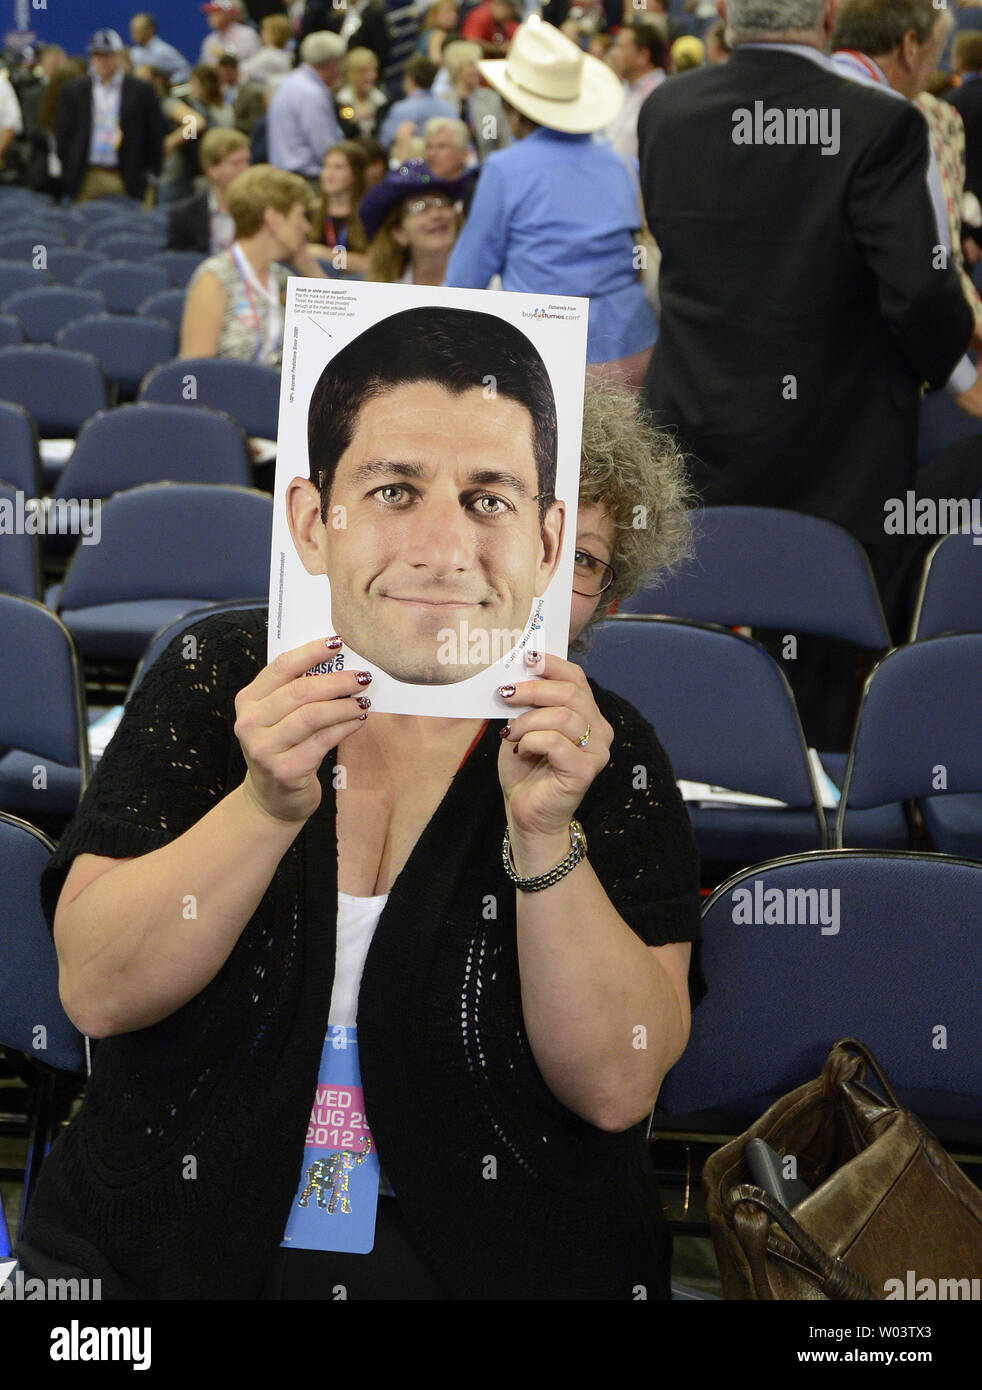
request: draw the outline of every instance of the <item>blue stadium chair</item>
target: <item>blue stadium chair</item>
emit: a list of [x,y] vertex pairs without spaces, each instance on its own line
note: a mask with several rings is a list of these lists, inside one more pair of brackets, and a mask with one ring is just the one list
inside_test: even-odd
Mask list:
[[[0,1046],[23,1054],[37,1074],[29,1091],[28,1154],[25,1170],[20,1229],[47,1150],[55,1136],[54,1091],[57,1072],[83,1073],[86,1062],[84,1039],[65,1014],[58,990],[59,967],[54,943],[42,913],[39,894],[40,877],[53,852],[53,843],[30,823],[12,816],[0,814],[0,896],[5,906],[0,918],[0,957],[5,963],[0,975]],[[0,1207],[0,1255],[9,1254],[4,1210]],[[38,1026],[44,1027],[43,1048],[38,1048]]]
[[53,494],[58,498],[91,500],[157,482],[190,483],[252,487],[252,468],[245,435],[230,418],[214,410],[186,411],[178,407],[144,403],[123,405],[91,418],[80,432],[73,455],[64,468]]
[[[78,546],[66,573],[58,608],[80,651],[86,658],[121,663],[136,662],[160,627],[178,615],[206,604],[267,595],[273,499],[266,494],[242,488],[163,483],[140,487],[114,495],[102,508],[100,545],[88,547]],[[234,536],[232,546],[215,543],[220,536]]]
[[105,377],[96,359],[90,355],[46,345],[0,348],[0,399],[19,403],[32,415],[42,438],[74,436],[88,417],[108,407]]
[[912,624],[911,642],[952,632],[982,632],[982,547],[971,534],[954,533],[940,538],[927,557]]
[[131,261],[146,263],[163,245],[164,236],[136,235],[125,233],[117,235],[105,235],[105,239],[100,244],[100,248],[108,259]]
[[63,233],[64,240],[70,245],[77,244],[87,229],[86,220],[79,215],[78,209],[49,206],[42,210],[32,213],[24,212],[13,215],[7,224],[11,230],[20,230],[26,226],[37,225],[43,227],[53,226]]
[[133,399],[144,377],[156,366],[173,358],[177,349],[177,335],[172,325],[164,320],[118,313],[97,315],[80,319],[67,325],[60,333],[57,340],[59,346],[88,352],[99,361],[105,374],[122,399]]
[[73,814],[90,772],[83,688],[74,644],[64,624],[47,608],[24,597],[0,594],[0,688],[5,693],[0,705],[0,803],[0,807],[38,823]]
[[169,282],[166,272],[156,265],[141,265],[131,262],[114,261],[105,263],[85,272],[77,282],[79,286],[101,292],[111,313],[120,314],[135,314],[142,302],[152,295],[168,288]]
[[660,585],[641,589],[620,603],[619,613],[656,614],[730,626],[745,626],[814,634],[882,652],[892,644],[867,554],[851,534],[827,520],[777,508],[734,506],[709,508],[692,514],[696,534],[694,553]]
[[142,205],[136,200],[123,197],[92,200],[79,205],[74,210],[86,224],[88,230],[121,218],[137,216],[142,210]]
[[844,826],[845,811],[918,799],[926,828],[940,851],[982,859],[982,632],[926,639],[891,652],[881,660],[866,682],[847,765],[835,830],[835,845],[864,845],[852,815]]
[[49,248],[47,259],[47,270],[52,282],[64,285],[77,284],[79,277],[86,271],[104,263],[105,259],[99,251],[71,246]]
[[51,283],[47,271],[34,270],[29,264],[19,261],[5,260],[0,262],[0,303],[15,293]]
[[[141,388],[140,399],[187,406],[206,405],[223,410],[239,423],[248,435],[275,440],[278,428],[279,392],[280,373],[276,369],[255,363],[216,358],[184,358],[153,370]],[[196,379],[197,400],[189,402],[185,399],[185,380],[190,375]]]
[[50,213],[46,213],[41,216],[34,214],[23,214],[4,219],[2,237],[19,237],[23,246],[23,238],[30,238],[27,251],[12,250],[12,258],[33,260],[36,246],[43,245],[48,253],[57,247],[71,247],[84,232],[84,225],[77,227]]
[[155,662],[173,641],[190,627],[208,617],[261,607],[265,609],[267,605],[265,600],[248,599],[235,603],[220,603],[207,605],[179,616],[162,627],[153,637],[141,657],[126,695],[126,703],[130,700]]
[[19,228],[0,235],[0,259],[22,260],[29,265],[38,254],[38,248],[47,249],[56,245],[67,245],[64,231],[53,225],[42,227]]
[[199,252],[166,250],[157,253],[153,259],[153,264],[162,267],[169,277],[169,283],[176,287],[185,288],[193,273],[206,257]]
[[[0,532],[0,591],[40,601],[41,597],[41,583],[40,554],[37,534],[29,534],[26,529],[9,531],[5,527]],[[17,489],[0,480],[0,506],[12,517],[17,517]]]
[[11,401],[0,400],[0,478],[29,497],[39,497],[42,492],[42,481],[38,434],[34,420],[24,407]]
[[66,286],[45,286],[13,294],[3,302],[3,311],[19,318],[31,343],[53,343],[60,329],[72,321],[86,316],[105,312],[106,306],[103,297],[95,291]]
[[0,346],[16,346],[22,344],[25,340],[24,328],[19,319],[14,314],[0,314]]
[[184,289],[171,288],[151,295],[139,305],[137,311],[138,315],[167,319],[179,331],[182,320],[185,300]]
[[[687,1050],[665,1078],[656,1104],[655,1127],[660,1132],[688,1127],[682,1118],[700,1112],[732,1112],[734,1134],[782,1094],[817,1076],[831,1046],[842,1037],[855,1037],[871,1048],[905,1103],[924,1118],[977,1121],[982,1107],[982,1050],[978,1045],[978,974],[965,966],[974,953],[973,925],[982,918],[982,865],[927,854],[841,851],[804,854],[744,869],[716,889],[703,910],[703,961],[710,992],[694,1014]],[[931,1046],[939,1022],[947,1029],[946,1049]]]
[[787,808],[688,807],[700,853],[707,860],[746,863],[778,853],[825,846],[827,833],[794,700],[782,669],[759,644],[724,630],[675,620],[639,616],[610,620],[597,629],[583,664],[590,677],[632,702],[653,726],[677,777],[784,801]]

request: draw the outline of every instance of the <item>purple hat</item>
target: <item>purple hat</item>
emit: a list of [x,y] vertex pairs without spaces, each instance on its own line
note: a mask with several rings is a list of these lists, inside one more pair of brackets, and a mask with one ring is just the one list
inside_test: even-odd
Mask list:
[[367,238],[373,238],[392,209],[415,194],[426,193],[442,193],[455,202],[464,197],[472,175],[468,173],[453,181],[438,179],[429,170],[424,160],[415,158],[388,172],[382,180],[366,194],[359,207],[359,213]]

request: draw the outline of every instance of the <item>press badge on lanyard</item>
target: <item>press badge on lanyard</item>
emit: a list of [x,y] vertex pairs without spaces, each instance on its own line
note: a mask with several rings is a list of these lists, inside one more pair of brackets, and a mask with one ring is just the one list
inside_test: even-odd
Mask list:
[[369,1253],[374,1247],[380,1165],[365,1115],[361,1082],[356,1027],[330,1026],[322,1049],[318,1084],[306,1137],[303,1170],[281,1246],[351,1253]]

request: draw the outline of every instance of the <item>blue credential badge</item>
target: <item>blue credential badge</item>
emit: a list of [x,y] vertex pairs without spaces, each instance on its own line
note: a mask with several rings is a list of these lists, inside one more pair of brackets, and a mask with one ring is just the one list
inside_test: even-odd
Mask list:
[[374,1247],[380,1165],[365,1115],[361,1082],[356,1027],[331,1025],[322,1050],[317,1089],[305,1143],[304,1166],[281,1246],[368,1254]]

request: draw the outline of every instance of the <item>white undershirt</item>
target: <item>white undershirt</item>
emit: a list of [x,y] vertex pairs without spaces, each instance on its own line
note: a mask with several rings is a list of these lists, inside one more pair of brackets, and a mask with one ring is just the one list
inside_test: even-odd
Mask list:
[[329,1010],[329,1025],[354,1027],[356,1023],[358,996],[365,962],[377,924],[389,894],[366,897],[358,897],[338,891],[337,940],[334,982]]

